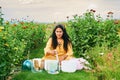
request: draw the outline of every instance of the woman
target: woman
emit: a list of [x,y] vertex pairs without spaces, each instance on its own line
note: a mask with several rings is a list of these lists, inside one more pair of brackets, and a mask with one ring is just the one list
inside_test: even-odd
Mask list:
[[68,60],[72,58],[73,56],[73,54],[72,45],[69,37],[64,26],[60,24],[58,25],[54,28],[53,32],[48,41],[45,48],[44,47],[45,56],[42,58],[45,60],[47,59],[51,60],[55,60],[56,58],[56,53],[58,55],[59,61],[66,60]]

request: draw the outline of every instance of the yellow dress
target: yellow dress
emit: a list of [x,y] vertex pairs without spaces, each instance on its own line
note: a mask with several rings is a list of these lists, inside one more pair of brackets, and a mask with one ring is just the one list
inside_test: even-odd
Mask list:
[[[66,52],[63,47],[64,41],[63,39],[61,42],[61,45],[58,45],[56,48],[56,49],[58,53],[58,57],[59,59],[61,55],[62,56],[66,54],[67,55],[69,56],[65,59],[68,60],[70,59],[73,58],[73,54],[72,45],[70,45],[72,44],[68,45],[68,51]],[[46,55],[47,51],[52,50],[54,50],[51,45],[52,43],[52,38],[49,38],[48,42],[47,43],[45,48],[44,49],[45,56],[43,58],[45,61],[47,59],[52,60],[56,60],[56,56],[50,55],[51,54],[47,54]]]

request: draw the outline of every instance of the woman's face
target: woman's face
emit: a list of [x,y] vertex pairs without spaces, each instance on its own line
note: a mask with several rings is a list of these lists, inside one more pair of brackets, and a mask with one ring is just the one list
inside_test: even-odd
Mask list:
[[61,28],[57,28],[55,31],[56,37],[59,38],[57,39],[62,38],[63,34],[63,32]]

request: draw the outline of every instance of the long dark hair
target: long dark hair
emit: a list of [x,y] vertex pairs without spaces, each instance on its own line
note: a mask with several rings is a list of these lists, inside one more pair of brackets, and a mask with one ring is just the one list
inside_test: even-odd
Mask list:
[[51,36],[52,40],[52,44],[51,45],[53,48],[54,50],[56,48],[58,44],[57,40],[57,36],[56,36],[55,32],[57,28],[61,28],[63,32],[62,38],[64,41],[64,45],[63,43],[64,49],[67,53],[68,47],[68,45],[71,43],[69,35],[68,35],[64,26],[60,24],[59,24],[57,25],[56,25]]

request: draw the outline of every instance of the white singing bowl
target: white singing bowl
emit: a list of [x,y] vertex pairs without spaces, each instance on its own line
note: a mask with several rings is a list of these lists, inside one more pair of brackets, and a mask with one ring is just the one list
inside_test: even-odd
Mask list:
[[50,68],[53,69],[51,68],[55,69],[58,68],[59,64],[58,66],[58,60],[45,60],[44,69],[46,70],[50,70]]
[[64,72],[75,72],[77,69],[77,61],[74,59],[70,60],[65,60],[61,62],[61,70]]

